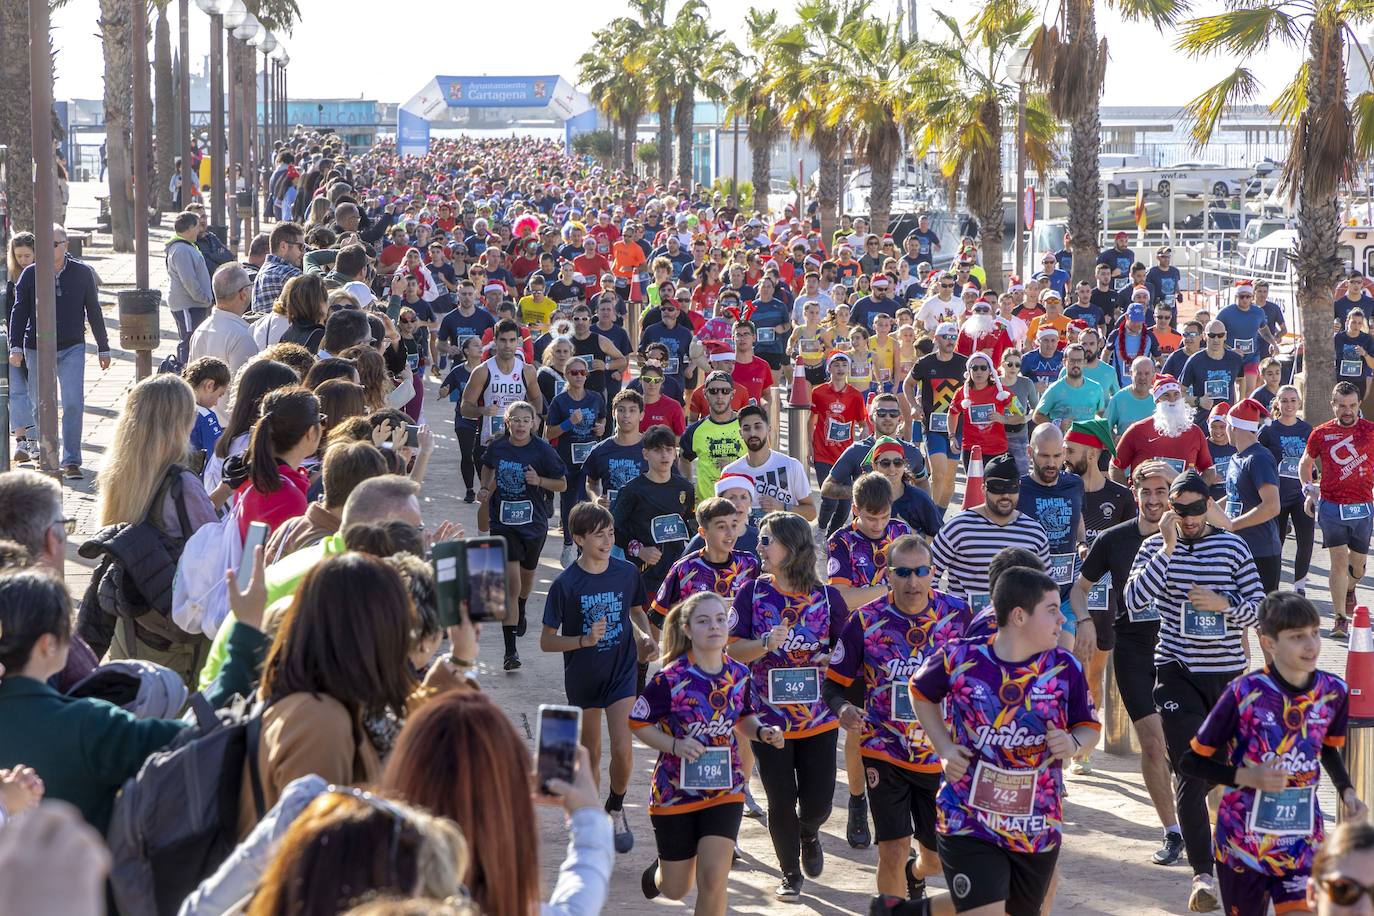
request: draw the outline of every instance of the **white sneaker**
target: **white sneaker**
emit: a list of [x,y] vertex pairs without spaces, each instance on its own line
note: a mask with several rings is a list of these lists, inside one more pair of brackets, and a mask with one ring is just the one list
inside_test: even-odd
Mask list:
[[579,555],[578,547],[574,544],[568,544],[563,546],[560,557],[561,565],[566,569],[575,563]]
[[1188,906],[1190,912],[1210,912],[1218,908],[1218,900],[1214,877],[1209,874],[1204,875],[1194,875]]
[[1091,751],[1078,758],[1073,759],[1070,765],[1069,770],[1070,774],[1075,775],[1088,775],[1093,773],[1093,768],[1091,760]]

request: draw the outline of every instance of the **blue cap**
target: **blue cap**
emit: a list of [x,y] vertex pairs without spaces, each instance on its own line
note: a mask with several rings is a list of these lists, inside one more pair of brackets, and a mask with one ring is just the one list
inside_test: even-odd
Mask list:
[[1133,304],[1128,308],[1127,315],[1128,320],[1138,322],[1143,322],[1145,317],[1145,311],[1143,306],[1139,304]]

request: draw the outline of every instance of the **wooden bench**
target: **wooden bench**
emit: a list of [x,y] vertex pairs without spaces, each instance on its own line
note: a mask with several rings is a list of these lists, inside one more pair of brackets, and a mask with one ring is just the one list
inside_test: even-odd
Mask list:
[[72,257],[81,258],[84,249],[84,245],[90,241],[91,237],[91,233],[83,231],[69,229],[67,232],[68,248],[68,252]]

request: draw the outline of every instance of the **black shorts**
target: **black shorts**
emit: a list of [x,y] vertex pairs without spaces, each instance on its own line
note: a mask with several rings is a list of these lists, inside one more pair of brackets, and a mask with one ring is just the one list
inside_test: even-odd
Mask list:
[[733,841],[737,839],[743,811],[743,803],[736,802],[726,804],[714,805],[681,814],[650,814],[659,859],[663,861],[681,861],[695,858],[700,838],[711,836],[719,836]]
[[1060,848],[1038,853],[1017,853],[972,837],[939,835],[938,850],[956,912],[964,912],[1004,900],[1007,916],[1038,916],[1054,874]]
[[1095,631],[1096,647],[1099,651],[1112,651],[1116,644],[1116,636],[1114,624],[1114,614],[1109,610],[1098,611],[1094,609],[1088,612],[1094,624]]
[[1113,652],[1113,662],[1119,695],[1132,723],[1157,713],[1154,699],[1155,679],[1154,648],[1152,641],[1147,641],[1135,634],[1128,636],[1124,634],[1117,639]]
[[771,354],[757,353],[756,355],[765,360],[765,361],[774,372],[780,371],[784,366],[788,364],[788,357],[784,354]]
[[547,538],[547,530],[536,537],[531,537],[511,529],[503,527],[494,523],[491,527],[491,533],[505,538],[507,546],[507,561],[518,563],[523,570],[535,570],[538,566],[541,554]]
[[922,846],[934,851],[937,845],[936,820],[936,794],[939,789],[941,774],[914,771],[878,758],[864,757],[869,806],[875,823],[875,838],[879,843],[914,836]]
[[575,677],[565,671],[565,693],[569,704],[584,709],[608,709],[618,701],[638,696],[638,665],[631,656],[628,664],[621,666],[602,677],[590,678],[582,671]]

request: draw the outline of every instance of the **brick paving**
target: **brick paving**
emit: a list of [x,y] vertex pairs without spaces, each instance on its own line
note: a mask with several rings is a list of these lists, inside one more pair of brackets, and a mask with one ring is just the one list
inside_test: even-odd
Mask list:
[[[1097,752],[1092,776],[1067,776],[1066,841],[1060,859],[1061,884],[1052,912],[1070,914],[1157,914],[1185,912],[1190,872],[1183,865],[1165,869],[1148,864],[1162,834],[1139,774],[1137,757],[1119,757]],[[875,849],[851,850],[844,840],[845,789],[842,768],[832,816],[822,835],[827,861],[824,877],[807,882],[800,905],[778,904],[771,895],[779,879],[766,827],[746,818],[738,839],[745,858],[730,873],[730,911],[738,913],[813,912],[827,914],[866,914],[878,857]],[[65,484],[67,511],[79,524],[68,555],[67,578],[78,597],[89,579],[89,564],[76,556],[75,547],[96,530],[94,480],[125,395],[134,382],[133,354],[119,350],[115,291],[134,286],[134,257],[112,252],[108,235],[97,235],[84,254],[103,280],[101,301],[115,354],[110,370],[102,373],[89,346],[84,444],[86,480]],[[560,538],[554,533],[546,547],[529,605],[530,632],[521,645],[524,668],[512,675],[499,671],[500,633],[494,626],[483,635],[483,687],[509,714],[518,731],[532,744],[532,726],[539,703],[564,703],[560,661],[537,650],[537,631],[548,586],[559,571]],[[654,858],[653,836],[646,809],[652,753],[637,745],[635,773],[627,799],[627,810],[637,841],[634,851],[618,859],[607,912],[653,913],[684,909],[679,903],[643,900],[638,875]],[[439,441],[423,492],[424,516],[429,527],[444,519],[456,520],[476,532],[476,509],[463,503],[457,450],[446,403],[435,403],[428,409]],[[567,841],[560,812],[546,808],[540,812],[543,841],[539,855],[550,886]],[[94,225],[98,184],[72,184],[71,225]],[[160,254],[170,228],[150,232],[152,286],[166,285]],[[1319,544],[1309,581],[1311,595],[1325,595],[1326,557]],[[1345,646],[1328,640],[1322,654],[1323,668],[1344,673]],[[161,343],[153,365],[176,345],[171,318],[164,310]],[[763,803],[762,784],[755,778],[753,793]],[[1322,800],[1329,815],[1333,811],[1330,791]],[[1329,614],[1328,603],[1319,599],[1324,614]]]

